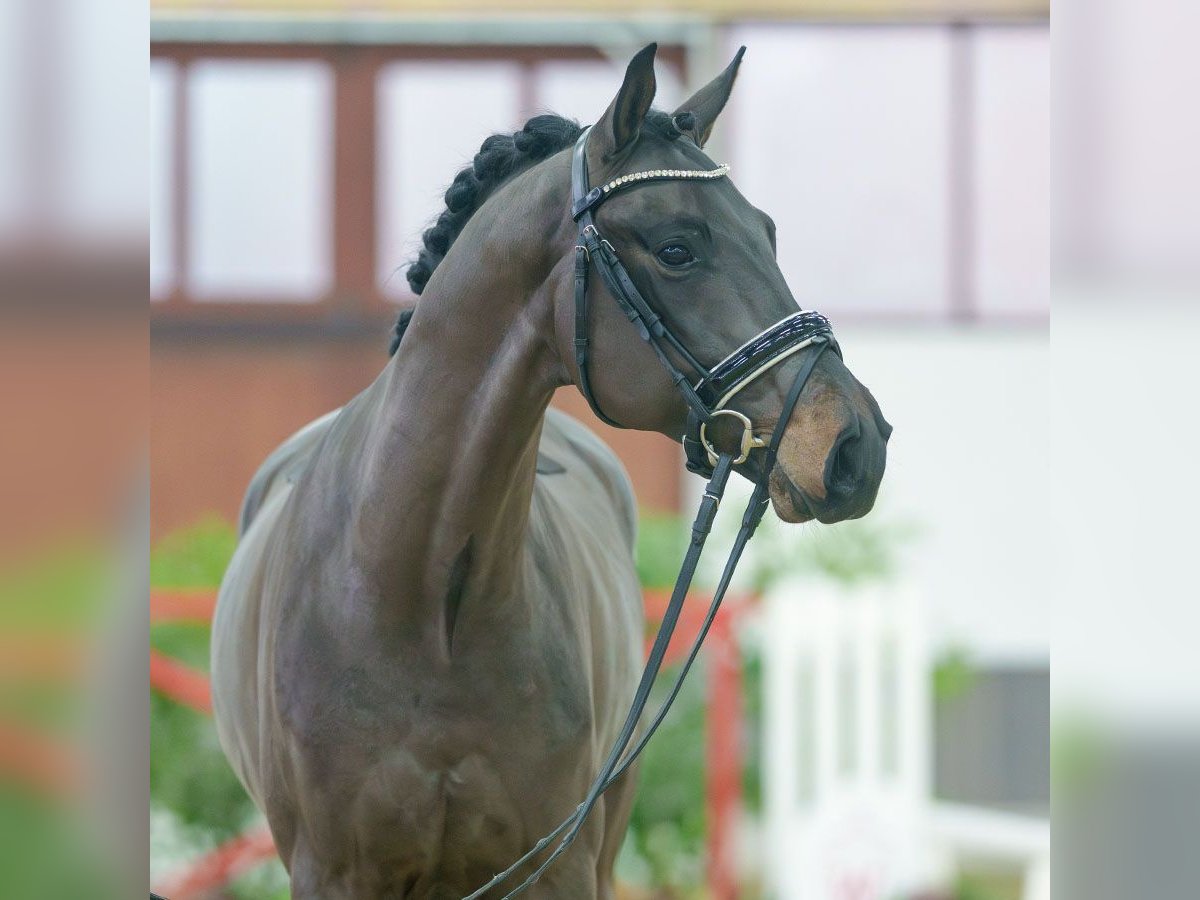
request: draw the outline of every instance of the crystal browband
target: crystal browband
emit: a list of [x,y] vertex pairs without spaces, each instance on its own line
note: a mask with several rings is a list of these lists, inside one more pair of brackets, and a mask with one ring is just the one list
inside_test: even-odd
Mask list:
[[605,194],[627,183],[641,181],[660,179],[703,179],[724,177],[730,170],[729,164],[721,164],[716,169],[708,170],[688,170],[666,169],[649,170],[627,174],[614,179],[602,186],[601,189]]
[[617,177],[602,185],[592,189],[579,201],[572,205],[572,215],[575,220],[592,208],[614,191],[632,184],[651,182],[659,180],[707,180],[725,177],[730,171],[730,164],[720,164],[717,168],[709,170],[665,169],[646,170]]

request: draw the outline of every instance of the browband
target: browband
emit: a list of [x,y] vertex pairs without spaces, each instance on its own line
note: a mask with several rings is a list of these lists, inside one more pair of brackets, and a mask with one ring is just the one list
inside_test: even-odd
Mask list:
[[720,164],[716,169],[708,170],[666,169],[647,170],[617,177],[602,186],[594,188],[585,195],[572,203],[572,218],[577,221],[583,214],[595,208],[612,193],[625,187],[649,182],[675,180],[702,180],[720,178],[726,176],[730,170],[729,164]]

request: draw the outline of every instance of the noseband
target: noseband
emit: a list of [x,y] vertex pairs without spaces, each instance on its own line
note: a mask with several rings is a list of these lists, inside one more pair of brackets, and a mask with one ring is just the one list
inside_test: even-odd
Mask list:
[[[711,170],[656,169],[623,175],[593,189],[588,186],[586,144],[590,129],[585,129],[575,144],[572,161],[572,217],[581,227],[574,251],[575,353],[580,388],[596,416],[610,425],[622,427],[603,412],[591,386],[589,371],[589,311],[587,294],[589,270],[594,264],[606,287],[641,338],[649,344],[689,408],[687,430],[681,439],[687,455],[687,468],[708,478],[681,569],[625,722],[587,796],[563,822],[514,863],[463,900],[476,900],[530,862],[562,835],[556,847],[506,898],[513,897],[527,890],[572,843],[601,794],[626,773],[661,724],[677,696],[720,607],[741,555],[769,505],[768,488],[781,440],[807,380],[826,348],[841,355],[827,318],[814,311],[796,311],[749,340],[708,369],[695,358],[644,299],[610,243],[598,232],[592,213],[610,196],[633,186],[676,180],[717,180],[729,174],[727,164]],[[629,749],[667,650],[733,467],[746,462],[755,450],[762,451],[753,491],[701,628],[664,703],[635,745]],[[768,442],[754,436],[749,417],[727,406],[736,395],[781,362],[808,348],[813,348],[794,378]],[[742,430],[736,451],[721,450],[708,439],[707,427],[721,416],[737,419]],[[690,377],[675,364],[678,357],[691,373]]]

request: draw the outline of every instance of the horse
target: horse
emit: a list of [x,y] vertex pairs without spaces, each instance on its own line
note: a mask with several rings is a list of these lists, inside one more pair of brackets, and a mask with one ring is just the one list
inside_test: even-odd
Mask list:
[[[569,203],[573,146],[600,185],[632,171],[699,174],[624,190],[595,210],[595,221],[648,305],[698,361],[711,365],[799,309],[775,261],[775,225],[722,176],[702,149],[730,95],[742,55],[671,114],[654,109],[654,44],[632,57],[616,95],[582,142],[579,124],[553,115],[536,116],[515,134],[491,135],[446,192],[446,209],[429,230],[407,278],[421,301],[397,323],[392,355],[376,380],[346,405],[302,429],[273,452],[255,475],[243,505],[239,542],[220,589],[212,643],[213,703],[220,742],[234,770],[266,818],[297,898],[462,898],[514,860],[577,807],[620,728],[638,676],[644,622],[634,559],[636,504],[630,482],[615,455],[583,425],[548,407],[555,389],[574,383],[611,422],[680,439],[688,427],[688,405],[652,345],[639,339],[631,317],[597,278],[576,291],[583,248]],[[782,439],[767,472],[761,448],[739,456],[737,472],[768,479],[770,504],[782,520],[833,522],[866,514],[876,500],[891,430],[871,393],[849,372],[838,353],[822,353],[784,417],[785,396],[806,356],[801,350],[749,383],[730,404],[758,436],[775,431]],[[529,896],[612,900],[614,862],[630,817],[637,775],[632,768],[603,794],[572,847],[528,892]],[[577,328],[587,328],[590,355],[582,366]],[[687,366],[677,350],[668,351],[672,365]]]

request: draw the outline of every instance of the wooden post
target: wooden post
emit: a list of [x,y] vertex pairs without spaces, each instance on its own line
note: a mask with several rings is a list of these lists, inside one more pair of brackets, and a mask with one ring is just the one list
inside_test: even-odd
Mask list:
[[736,900],[738,895],[736,831],[740,813],[742,765],[742,693],[740,659],[733,628],[739,605],[731,602],[720,612],[714,622],[707,643],[708,708],[706,720],[707,872],[711,899],[716,900]]

